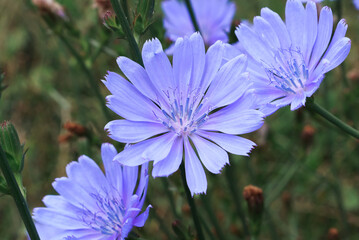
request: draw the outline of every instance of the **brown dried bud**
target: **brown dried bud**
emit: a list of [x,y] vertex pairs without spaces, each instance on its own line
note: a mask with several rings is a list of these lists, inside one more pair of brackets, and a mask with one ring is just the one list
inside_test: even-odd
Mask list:
[[335,228],[330,228],[328,232],[328,240],[340,240],[339,233],[339,231]]
[[257,215],[261,215],[261,214],[263,210],[264,200],[263,193],[262,189],[252,185],[249,185],[245,187],[243,191],[243,195],[245,199],[247,202],[248,208],[250,213],[253,214]]
[[61,145],[61,143],[66,143],[70,141],[72,138],[73,140],[74,135],[70,132],[63,134],[58,137],[58,141]]
[[83,126],[79,124],[72,122],[66,122],[63,127],[68,131],[71,133],[80,137],[82,136],[86,136],[87,132],[87,129]]
[[351,70],[347,73],[347,78],[353,82],[355,82],[359,80],[359,69],[357,68],[355,68]]
[[314,137],[316,131],[315,128],[310,125],[306,125],[306,127],[305,125],[302,131],[301,137],[302,141],[306,147],[307,146],[308,146],[312,144]]
[[190,206],[188,204],[184,204],[182,207],[182,212],[186,214],[187,215],[191,214],[190,213]]
[[111,4],[110,0],[94,0],[94,2],[93,6],[96,8],[98,8],[98,13],[100,18],[103,19],[107,16],[107,17],[110,16],[114,15],[114,11]]
[[68,18],[67,17],[64,10],[63,6],[53,0],[32,0],[32,3],[39,8],[40,11],[44,14],[52,14],[64,19]]

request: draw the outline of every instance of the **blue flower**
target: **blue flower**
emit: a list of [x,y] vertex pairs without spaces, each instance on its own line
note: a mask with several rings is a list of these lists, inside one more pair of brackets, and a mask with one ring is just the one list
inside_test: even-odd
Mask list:
[[[192,5],[198,24],[206,45],[210,46],[218,40],[225,42],[229,41],[227,34],[230,31],[231,23],[235,13],[235,4],[226,0],[192,0]],[[164,26],[166,30],[166,36],[173,41],[180,37],[189,36],[195,32],[192,22],[184,1],[172,0],[162,1],[162,7],[164,14]]]
[[197,33],[193,33],[190,37],[179,38],[174,45],[173,67],[163,50],[160,42],[156,39],[146,42],[143,47],[142,54],[145,68],[125,57],[118,57],[117,63],[124,74],[132,83],[126,80],[116,73],[109,72],[104,83],[113,95],[107,97],[109,108],[127,120],[115,120],[108,123],[105,127],[108,131],[111,138],[117,141],[130,144],[114,158],[124,165],[135,166],[150,161],[154,161],[152,175],[156,177],[161,176],[168,176],[178,169],[184,156],[187,183],[192,194],[205,192],[207,188],[206,176],[202,164],[212,173],[218,174],[224,166],[229,163],[226,151],[239,155],[247,155],[255,144],[247,139],[235,135],[248,133],[256,130],[263,125],[263,114],[252,106],[253,95],[244,94],[249,87],[248,74],[245,70],[247,63],[246,56],[240,55],[232,59],[222,66],[222,58],[224,51],[224,45],[220,40],[211,46],[206,53],[203,38]]
[[117,154],[116,149],[110,144],[102,144],[101,153],[106,175],[105,176],[101,170],[94,161],[86,156],[81,156],[77,162],[73,162],[67,165],[66,170],[68,177],[57,178],[53,184],[54,189],[61,195],[49,195],[44,197],[43,201],[46,207],[42,207],[34,209],[34,219],[41,239],[52,240],[59,239],[70,240],[101,239],[105,240],[120,239],[125,239],[133,226],[139,227],[143,226],[148,216],[150,205],[141,215],[140,213],[146,196],[148,180],[148,169],[147,165],[142,165],[141,170],[139,183],[135,194],[134,192],[138,177],[138,167],[129,167],[121,166],[118,162],[114,162],[113,159]]
[[347,25],[344,19],[340,20],[332,39],[333,23],[333,15],[330,7],[323,7],[320,13],[319,22],[317,13],[316,4],[311,1],[308,2],[305,9],[300,0],[288,0],[285,8],[286,18],[285,24],[280,18],[279,15],[267,8],[263,8],[260,16],[255,17],[253,27],[251,28],[245,25],[240,25],[236,31],[240,46],[249,56],[249,63],[248,70],[251,74],[253,82],[253,87],[258,95],[263,104],[271,103],[274,107],[278,108],[291,104],[291,110],[295,110],[305,105],[306,97],[310,97],[319,87],[326,73],[333,69],[343,62],[349,53],[351,46],[351,40],[345,37],[347,29]]
[[359,0],[353,0],[353,3],[357,10],[359,10]]

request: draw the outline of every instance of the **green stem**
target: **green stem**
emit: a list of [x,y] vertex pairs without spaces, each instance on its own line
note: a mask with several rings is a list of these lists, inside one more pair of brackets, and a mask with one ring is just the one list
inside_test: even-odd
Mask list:
[[[215,240],[214,234],[212,233],[210,228],[209,227],[206,223],[206,222],[203,217],[204,216],[199,215],[199,217],[202,223],[203,223],[203,227],[206,232],[208,236],[211,240]],[[222,239],[226,239],[224,238],[219,238]]]
[[11,169],[7,159],[4,151],[2,147],[0,145],[0,167],[6,180],[10,193],[14,200],[23,221],[25,225],[31,240],[40,240],[39,236],[38,234],[27,204],[26,200],[22,194],[20,189],[17,183],[14,175]]
[[67,40],[61,33],[57,32],[57,34],[62,41],[66,46],[71,53],[75,58],[80,66],[82,70],[85,74],[86,75],[91,87],[95,94],[99,102],[104,115],[107,120],[111,120],[111,116],[106,105],[105,99],[100,92],[96,79],[95,79],[86,65],[83,59],[80,55],[72,46]]
[[120,22],[121,27],[125,34],[129,43],[132,54],[135,59],[134,60],[138,63],[143,66],[142,56],[136,41],[131,30],[128,20],[121,5],[122,4],[119,4],[118,0],[111,0],[111,3],[114,10]]
[[209,217],[211,222],[215,229],[218,237],[221,239],[226,239],[226,238],[221,228],[212,206],[211,204],[210,195],[210,194],[205,195],[207,196],[201,196],[201,199],[205,209]]
[[359,139],[359,131],[351,127],[342,121],[326,110],[317,104],[316,104],[312,98],[307,98],[306,107],[309,111],[314,112],[318,114],[322,117],[324,118],[343,131],[355,138]]
[[190,207],[194,223],[195,227],[197,231],[198,237],[199,240],[203,240],[205,239],[203,234],[196,207],[194,200],[191,195],[190,191],[187,184],[185,173],[185,167],[183,162],[182,162],[180,167],[181,177],[183,185],[186,195],[188,203]]
[[161,178],[162,183],[167,196],[169,200],[171,209],[175,218],[180,219],[180,217],[176,209],[176,204],[173,196],[169,189],[169,182],[167,178]]
[[195,29],[195,31],[200,32],[201,32],[195,16],[195,14],[193,10],[193,8],[191,4],[190,0],[185,0],[185,1],[188,11],[189,12],[192,23]]
[[[230,167],[226,168],[225,175],[229,188],[232,197],[235,204],[236,209],[238,217],[240,218],[243,228],[245,236],[249,236],[249,229],[246,220],[245,214],[242,208],[241,198],[240,197],[239,192],[235,184],[236,183],[237,183],[236,179],[234,177],[234,172],[233,166]],[[232,163],[233,165],[233,161],[231,161]]]

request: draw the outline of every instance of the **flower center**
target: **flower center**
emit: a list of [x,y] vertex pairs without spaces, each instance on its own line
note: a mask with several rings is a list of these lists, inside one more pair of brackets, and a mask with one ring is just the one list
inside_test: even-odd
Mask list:
[[115,234],[120,235],[122,230],[123,222],[123,217],[125,214],[125,209],[123,204],[120,200],[106,196],[105,197],[98,194],[90,194],[95,199],[97,207],[98,207],[96,213],[86,209],[82,212],[81,219],[85,224],[94,230],[100,232],[105,235],[111,235]]
[[265,66],[266,72],[272,84],[277,88],[287,92],[294,94],[304,89],[305,84],[308,79],[308,68],[304,60],[302,53],[298,50],[286,49],[288,50],[278,50],[275,56],[275,63],[271,66]]
[[180,96],[183,94],[177,94],[173,93],[172,96],[166,94],[169,104],[169,108],[160,107],[164,117],[158,117],[159,121],[165,126],[169,129],[174,132],[179,136],[184,135],[189,135],[195,132],[208,120],[208,116],[210,109],[205,109],[206,104],[205,103],[206,99],[202,99],[201,95],[189,93],[185,99]]

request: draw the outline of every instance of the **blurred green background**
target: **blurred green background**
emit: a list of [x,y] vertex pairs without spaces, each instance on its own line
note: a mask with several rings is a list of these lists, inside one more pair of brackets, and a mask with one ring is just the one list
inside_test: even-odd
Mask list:
[[[84,153],[99,162],[99,142],[111,141],[102,129],[107,122],[96,97],[96,91],[62,37],[78,52],[104,99],[108,92],[100,81],[108,70],[119,72],[115,60],[118,55],[130,55],[126,41],[118,37],[104,26],[92,1],[58,0],[64,6],[68,19],[65,25],[55,23],[61,20],[45,14],[48,23],[53,24],[53,31],[44,20],[44,14],[26,0],[10,1],[1,0],[0,7],[0,69],[6,73],[4,84],[8,86],[1,96],[0,119],[13,122],[19,133],[21,141],[28,150],[23,175],[30,208],[42,206],[41,199],[47,194],[54,194],[51,184],[54,179],[65,175],[65,166]],[[265,210],[259,239],[331,239],[328,232],[338,230],[341,239],[359,239],[359,142],[333,128],[326,122],[302,109],[292,113],[287,107],[266,119],[266,126],[248,137],[259,144],[249,158],[231,157],[231,167],[227,166],[221,175],[206,173],[209,182],[207,196],[196,197],[200,214],[205,226],[204,231],[209,239],[218,239],[220,235],[213,224],[213,219],[217,220],[226,239],[244,239],[243,224],[237,213],[241,208],[249,225],[247,209],[242,193],[244,186],[252,184],[264,189]],[[349,28],[347,35],[352,41],[352,49],[344,65],[327,74],[320,88],[315,95],[316,101],[354,127],[359,128],[359,12],[353,6],[351,0],[343,0],[340,13],[336,2],[323,2],[332,8],[335,15],[342,15],[347,21]],[[145,239],[176,239],[171,226],[175,220],[180,220],[185,231],[195,232],[181,184],[179,174],[175,173],[167,179],[150,179],[149,200],[154,207],[144,228],[135,230]],[[0,196],[0,240],[26,239],[25,230],[13,201],[9,196]],[[259,14],[260,8],[267,6],[284,17],[285,0],[236,0],[237,9],[234,24],[244,19],[250,19]],[[160,1],[157,1],[151,27],[137,38],[141,41],[157,36],[167,47],[169,43],[164,37]],[[88,137],[72,135],[62,126],[69,120],[87,127]],[[127,1],[130,15],[134,12],[137,1]],[[230,187],[234,187],[240,201],[233,202]],[[168,199],[169,195],[173,196],[175,214]],[[118,117],[109,111],[111,120]]]

